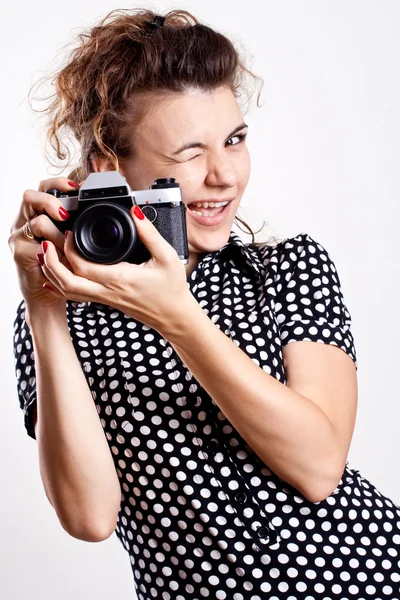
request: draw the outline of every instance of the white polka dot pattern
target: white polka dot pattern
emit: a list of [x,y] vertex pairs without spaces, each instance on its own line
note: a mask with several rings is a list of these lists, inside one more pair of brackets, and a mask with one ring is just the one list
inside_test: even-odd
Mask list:
[[[129,554],[138,599],[184,600],[211,597],[229,600],[385,599],[400,599],[400,509],[347,463],[337,489],[324,502],[312,503],[274,473],[258,458],[180,359],[166,339],[148,327],[114,309],[100,304],[67,302],[67,315],[72,341],[86,377],[113,457],[123,493],[116,534]],[[263,249],[246,246],[234,232],[222,250],[205,255],[188,280],[189,288],[211,320],[264,371],[286,384],[281,347],[298,339],[337,345],[356,362],[350,315],[344,303],[336,268],[325,249],[305,233]],[[14,351],[19,398],[28,434],[34,438],[31,416],[36,399],[34,353],[21,302],[15,322]]]

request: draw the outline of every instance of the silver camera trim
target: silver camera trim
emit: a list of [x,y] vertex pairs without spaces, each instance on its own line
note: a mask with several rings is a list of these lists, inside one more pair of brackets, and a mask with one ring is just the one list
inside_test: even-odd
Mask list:
[[110,196],[102,194],[88,198],[83,197],[84,192],[88,190],[103,190],[107,188],[125,187],[123,195],[131,197],[132,201],[132,205],[136,204],[143,205],[149,204],[156,205],[162,203],[169,203],[172,207],[183,203],[182,192],[180,187],[176,187],[157,189],[151,189],[151,185],[145,190],[132,190],[129,185],[124,176],[117,171],[105,171],[88,174],[89,175],[80,188],[77,196],[60,195],[60,200],[62,199],[64,208],[68,211],[71,210],[78,210],[79,204],[85,202],[117,200],[123,196],[114,195]]

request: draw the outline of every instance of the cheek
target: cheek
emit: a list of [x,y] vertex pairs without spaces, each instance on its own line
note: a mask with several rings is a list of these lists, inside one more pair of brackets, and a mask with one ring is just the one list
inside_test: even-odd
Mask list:
[[193,163],[187,162],[179,166],[179,169],[175,169],[174,177],[181,187],[184,200],[187,204],[197,196],[197,192],[204,182],[205,173],[199,164],[195,165],[196,160]]
[[239,185],[242,190],[245,188],[249,180],[251,169],[251,165],[249,152],[248,152],[247,147],[244,152],[240,156],[237,162],[237,169]]
[[243,151],[237,154],[235,158],[233,166],[235,170],[236,176],[236,184],[239,195],[241,197],[246,187],[250,177],[250,157],[248,152]]
[[156,171],[154,169],[148,168],[146,164],[139,164],[136,162],[133,164],[126,163],[120,166],[120,172],[126,179],[130,186],[132,190],[144,190],[153,183],[155,176]]

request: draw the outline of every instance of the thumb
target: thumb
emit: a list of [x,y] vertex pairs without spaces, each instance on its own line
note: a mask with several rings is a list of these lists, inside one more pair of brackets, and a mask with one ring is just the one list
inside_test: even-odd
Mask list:
[[130,213],[134,221],[140,241],[146,246],[153,258],[163,262],[166,258],[177,254],[175,250],[159,232],[152,222],[147,218],[138,205],[134,205],[130,210]]

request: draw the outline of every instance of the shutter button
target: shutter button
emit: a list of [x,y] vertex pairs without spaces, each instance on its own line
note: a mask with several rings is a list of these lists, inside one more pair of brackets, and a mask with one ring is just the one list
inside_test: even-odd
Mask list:
[[247,495],[243,492],[237,492],[234,496],[234,500],[237,502],[241,504],[245,502],[247,499]]

